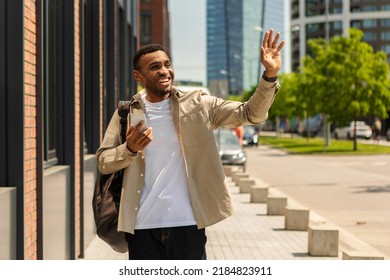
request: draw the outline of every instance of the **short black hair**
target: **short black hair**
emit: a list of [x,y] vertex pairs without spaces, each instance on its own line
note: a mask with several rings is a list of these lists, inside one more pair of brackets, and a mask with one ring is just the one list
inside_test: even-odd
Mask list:
[[158,44],[150,44],[145,46],[144,46],[137,51],[133,58],[133,69],[138,70],[139,70],[138,65],[139,61],[142,56],[146,54],[151,53],[158,51],[162,51],[166,53],[167,53],[165,49],[160,45]]

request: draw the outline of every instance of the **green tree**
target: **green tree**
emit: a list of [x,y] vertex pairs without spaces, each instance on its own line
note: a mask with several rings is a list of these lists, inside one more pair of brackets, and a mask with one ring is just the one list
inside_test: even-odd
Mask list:
[[[279,81],[281,86],[269,111],[269,119],[276,122],[278,124],[278,120],[281,117],[289,118],[294,117],[306,118],[307,117],[313,116],[318,112],[317,109],[314,94],[316,90],[310,90],[308,80],[305,75],[298,73],[293,72],[289,73],[283,73],[279,75]],[[255,91],[257,86],[253,86],[250,90],[244,92],[241,96],[241,101],[245,102],[252,96]],[[277,124],[278,133],[280,129]]]
[[[375,53],[370,45],[362,41],[363,36],[363,32],[357,29],[351,29],[349,33],[349,38],[343,37],[334,37],[328,45],[324,39],[315,39],[308,42],[309,47],[312,52],[311,56],[306,56],[303,61],[303,74],[309,82],[307,83],[308,89],[315,91],[318,112],[328,115],[330,120],[340,125],[343,125],[362,116],[375,115],[381,118],[385,118],[390,107],[389,74],[389,68],[386,57],[386,54],[380,51]],[[357,149],[356,135],[354,135],[354,150]]]
[[269,117],[273,119],[275,116],[288,117],[288,118],[293,116],[295,112],[296,106],[295,108],[296,97],[294,94],[296,90],[295,89],[297,84],[295,80],[297,75],[294,73],[285,74],[287,73],[283,73],[279,76],[279,80],[281,87],[278,91],[269,113]]
[[249,90],[244,91],[242,95],[239,96],[239,100],[242,102],[245,102],[249,100],[254,93],[257,87],[257,85],[252,86]]
[[296,94],[297,90],[297,77],[298,77],[297,73],[282,73],[279,77],[279,81],[281,86],[269,111],[269,119],[274,120],[278,126],[276,128],[278,135],[280,131],[280,118],[283,117],[289,119],[294,116],[301,116],[297,112],[297,104],[296,102],[297,98]]
[[[296,100],[294,87],[298,84],[295,81],[297,74],[293,73],[285,74],[287,73],[283,73],[279,75],[279,81],[281,86],[269,111],[268,119],[275,121],[277,125],[276,129],[279,134],[280,129],[279,122],[280,117],[289,118],[293,116],[296,116],[295,111],[296,106],[295,105]],[[248,101],[255,91],[257,87],[257,85],[242,93],[241,100],[243,102]]]
[[[295,91],[294,95],[296,96],[296,114],[304,120],[314,116],[318,113],[320,109],[318,101],[318,95],[319,93],[317,89],[317,81],[319,77],[312,73],[306,68],[301,70],[301,72],[297,75],[296,79],[296,84]],[[307,130],[307,138],[309,141],[310,132],[311,130],[309,121],[307,121],[306,126],[303,127]]]

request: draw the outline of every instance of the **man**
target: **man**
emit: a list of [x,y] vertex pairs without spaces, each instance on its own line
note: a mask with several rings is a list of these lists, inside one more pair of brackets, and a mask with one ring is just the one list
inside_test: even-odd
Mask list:
[[268,112],[279,86],[277,74],[281,66],[281,50],[284,44],[283,40],[278,46],[279,32],[275,37],[272,29],[265,34],[261,50],[261,60],[265,70],[258,87],[251,99],[245,103],[228,101],[208,95],[199,91],[183,92],[172,86],[174,74],[169,57],[160,45],[149,45],[139,50],[133,58],[134,78],[145,87],[130,102],[131,113],[145,113],[148,126],[146,130],[140,131],[142,123],[132,125],[130,113],[129,127],[126,137],[126,143],[120,144],[120,123],[118,113],[114,114],[107,129],[101,146],[97,152],[98,168],[105,175],[121,169],[125,169],[123,182],[118,225],[118,230],[127,232],[130,259],[206,259],[206,239],[205,228],[230,216],[234,211],[229,189],[213,135],[213,129],[220,127],[235,127],[259,123],[266,120]]
[[239,140],[240,145],[243,145],[244,129],[241,125],[240,127],[237,127],[233,128],[233,129]]
[[379,144],[381,136],[381,122],[379,118],[377,117],[375,117],[374,122],[372,126],[373,135],[374,143],[375,143]]

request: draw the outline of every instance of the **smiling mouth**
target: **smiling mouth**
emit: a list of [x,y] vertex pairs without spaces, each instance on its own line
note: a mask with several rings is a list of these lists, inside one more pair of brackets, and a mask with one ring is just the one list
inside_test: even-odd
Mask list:
[[171,82],[171,78],[161,78],[163,79],[159,79],[158,82],[158,83],[163,84],[167,84]]

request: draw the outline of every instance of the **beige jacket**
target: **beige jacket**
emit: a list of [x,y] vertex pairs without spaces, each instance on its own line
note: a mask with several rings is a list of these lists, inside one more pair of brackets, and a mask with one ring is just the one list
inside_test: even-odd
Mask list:
[[[198,228],[204,228],[220,221],[233,214],[234,209],[224,171],[213,135],[213,129],[220,127],[227,127],[231,128],[243,125],[249,125],[264,122],[268,115],[268,111],[280,86],[278,82],[270,83],[262,79],[255,93],[249,101],[244,103],[229,101],[207,95],[201,91],[183,92],[174,88],[170,103],[173,118],[185,160],[191,202]],[[143,152],[139,152],[135,157],[126,147],[126,143],[120,145],[120,123],[118,114],[115,112],[108,126],[102,143],[97,152],[98,167],[101,173],[109,174],[124,168],[125,169],[123,183],[118,226],[119,231],[134,233],[134,229],[144,181],[145,165]],[[144,110],[144,106],[141,100],[142,91],[132,98],[131,106],[140,110]]]

